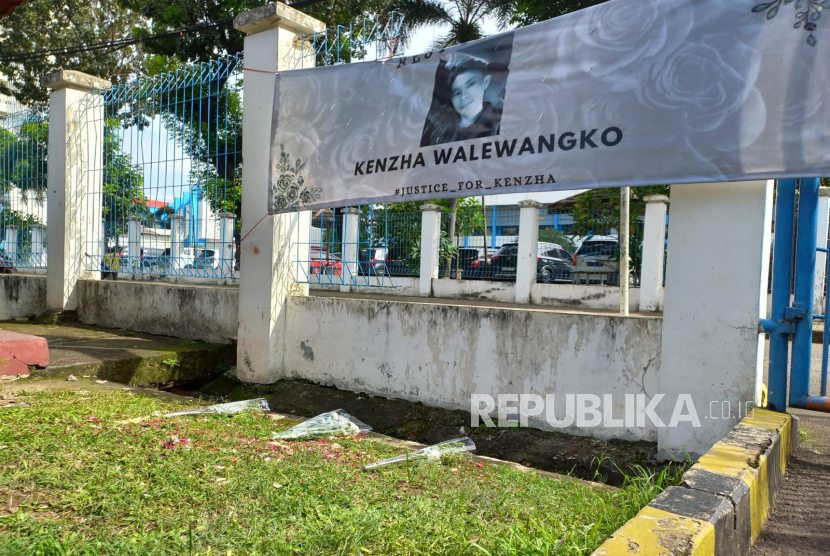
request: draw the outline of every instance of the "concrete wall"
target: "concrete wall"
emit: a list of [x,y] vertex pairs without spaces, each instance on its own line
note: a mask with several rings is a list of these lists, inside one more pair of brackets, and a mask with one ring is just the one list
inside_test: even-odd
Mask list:
[[46,276],[40,276],[17,274],[5,275],[0,275],[0,321],[9,320],[16,318],[37,316],[46,311]]
[[[440,407],[470,411],[471,394],[495,395],[514,393],[557,394],[556,417],[565,416],[564,393],[614,394],[615,417],[623,417],[623,394],[656,394],[660,367],[661,318],[600,316],[511,309],[500,309],[389,301],[297,296],[289,300],[289,323],[285,345],[285,376],[388,397],[402,398]],[[620,428],[562,429],[568,432],[599,437],[656,440],[656,430],[650,425],[644,428]],[[543,422],[530,420],[531,427],[550,428]]]
[[238,323],[239,289],[235,287],[180,285],[141,281],[98,281],[84,280],[79,282],[78,316],[82,323],[189,339],[220,343],[228,343],[237,337]]
[[[659,431],[659,456],[669,459],[686,459],[686,451],[694,456],[702,454],[729,432],[746,414],[746,406],[756,401],[762,377],[763,357],[763,338],[758,332],[759,321],[766,313],[772,198],[772,181],[673,185],[670,228],[671,255],[667,260],[662,355],[663,367],[659,390],[672,400],[680,394],[690,395],[701,421],[699,428],[688,422]],[[667,422],[672,406],[661,406],[660,417]]]
[[[358,277],[361,282],[365,279],[370,283],[383,284],[382,286],[367,287],[365,286],[349,286],[351,293],[355,293],[401,296],[419,296],[419,278],[407,277],[384,277],[380,278],[370,277]],[[343,287],[339,284],[317,284],[311,283],[308,288],[312,291],[343,292]]]

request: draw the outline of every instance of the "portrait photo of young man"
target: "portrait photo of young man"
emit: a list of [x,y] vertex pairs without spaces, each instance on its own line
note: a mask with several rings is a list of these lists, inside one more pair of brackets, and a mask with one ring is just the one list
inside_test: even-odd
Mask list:
[[512,45],[512,34],[476,43],[463,49],[443,54],[437,70],[432,102],[424,126],[420,146],[424,147],[483,137],[499,135]]

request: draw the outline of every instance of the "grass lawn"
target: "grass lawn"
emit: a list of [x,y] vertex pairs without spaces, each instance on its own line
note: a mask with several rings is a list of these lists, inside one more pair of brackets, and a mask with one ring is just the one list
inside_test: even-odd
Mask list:
[[402,453],[399,448],[361,437],[305,441],[273,442],[270,434],[295,424],[252,413],[235,416],[148,417],[139,423],[122,423],[129,419],[184,408],[179,403],[124,391],[92,392],[46,391],[26,395],[30,408],[0,408],[0,555],[198,554],[202,555],[385,554],[488,554],[495,556],[522,554],[588,554],[670,482],[669,475],[635,477],[618,491],[599,489],[583,484],[542,478],[504,466],[474,463],[423,464],[363,472],[360,465]]

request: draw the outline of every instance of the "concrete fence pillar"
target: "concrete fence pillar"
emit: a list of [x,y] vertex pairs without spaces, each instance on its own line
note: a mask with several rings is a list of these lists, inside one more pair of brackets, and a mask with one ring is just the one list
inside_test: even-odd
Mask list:
[[139,216],[130,216],[128,220],[128,255],[133,265],[138,264],[142,248],[141,235],[141,221]]
[[664,195],[649,195],[644,198],[646,205],[643,237],[641,270],[640,277],[640,292],[639,311],[644,312],[654,312],[662,309],[659,295],[663,285],[664,260],[666,233],[666,220],[668,197]]
[[181,270],[188,264],[183,259],[183,243],[186,236],[186,228],[187,220],[184,215],[174,214],[169,217],[171,222],[171,236],[170,259],[169,263],[171,268],[175,270]]
[[46,231],[46,227],[40,224],[35,224],[32,229],[31,246],[32,260],[32,264],[37,267],[45,266],[47,260],[45,247]]
[[314,66],[315,56],[302,57],[301,51],[306,35],[326,30],[323,23],[280,2],[259,7],[237,15],[234,20],[234,28],[247,34],[244,40],[245,57],[243,119],[243,154],[245,169],[242,178],[242,221],[241,270],[239,302],[238,360],[237,375],[242,382],[271,383],[285,376],[284,350],[300,348],[284,344],[287,306],[292,295],[307,295],[309,285],[298,282],[307,280],[310,218],[310,211],[268,216],[268,208],[273,202],[269,197],[270,142],[271,138],[276,72]]
[[44,76],[41,80],[42,86],[51,89],[49,104],[50,108],[48,173],[47,220],[49,224],[48,247],[49,255],[47,274],[47,309],[60,311],[76,309],[77,304],[76,284],[79,279],[100,279],[98,263],[103,257],[103,229],[100,224],[102,219],[103,180],[104,106],[102,96],[92,91],[110,88],[111,82],[77,71],[59,70]]
[[538,258],[539,210],[543,203],[531,200],[523,200],[518,203],[520,208],[519,231],[515,289],[516,303],[523,304],[530,304],[532,284],[536,282]]
[[694,458],[704,453],[731,430],[758,401],[763,377],[763,335],[759,334],[759,322],[766,314],[773,190],[773,181],[758,181],[672,185],[670,231],[672,252],[667,262],[658,392],[647,392],[648,397],[663,393],[655,412],[666,426],[658,428],[658,457],[683,461],[688,453]]
[[420,262],[419,295],[428,298],[431,294],[432,280],[438,278],[439,267],[441,220],[442,207],[432,204],[421,205],[422,217]]
[[220,224],[220,233],[221,251],[217,253],[220,266],[224,275],[229,276],[233,274],[235,265],[234,236],[235,214],[226,212],[219,212],[218,216]]
[[5,255],[12,264],[17,264],[18,238],[18,227],[15,225],[7,225],[5,228],[5,237],[4,241],[5,247]]
[[[343,280],[345,284],[353,284],[357,282],[358,273],[359,237],[359,209],[355,207],[349,207],[344,210],[342,225],[342,247],[341,247]],[[341,285],[341,292],[346,293],[350,291],[350,285]]]
[[[827,248],[828,234],[828,227],[830,224],[830,188],[820,188],[819,195],[819,214],[817,230],[817,246],[823,248]],[[824,283],[825,279],[827,259],[825,253],[821,252],[816,252],[815,287],[814,301],[815,313],[820,314],[824,314],[825,301],[824,297],[825,287]]]

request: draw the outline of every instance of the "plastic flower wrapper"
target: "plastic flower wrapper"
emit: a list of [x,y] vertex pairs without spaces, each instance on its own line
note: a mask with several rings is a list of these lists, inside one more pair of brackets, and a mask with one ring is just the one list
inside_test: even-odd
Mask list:
[[165,414],[164,417],[168,417],[184,415],[214,414],[225,415],[233,415],[242,413],[248,410],[257,410],[270,411],[267,400],[263,398],[220,404],[192,409],[173,412]]
[[406,455],[399,456],[383,460],[363,466],[364,471],[372,470],[381,467],[407,462],[423,460],[431,462],[441,462],[448,459],[466,456],[477,449],[474,443],[469,437],[463,437],[443,442],[417,450]]
[[324,413],[301,423],[285,431],[272,433],[273,438],[282,440],[331,436],[348,436],[372,430],[371,426],[367,425],[341,409],[338,409],[330,412]]

